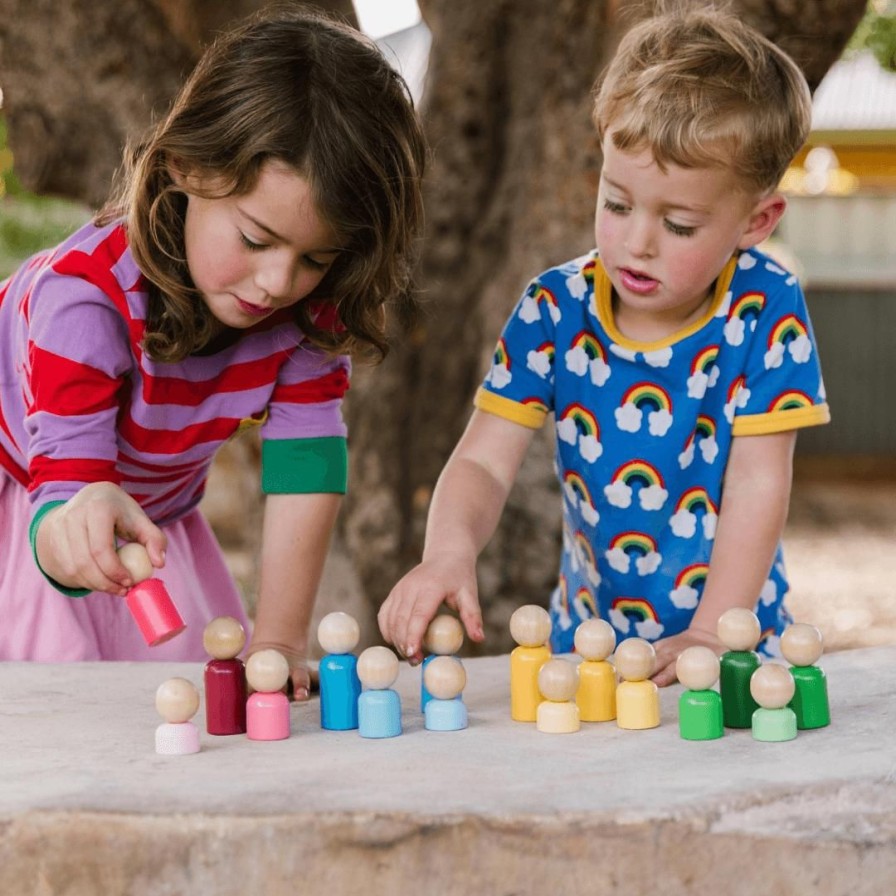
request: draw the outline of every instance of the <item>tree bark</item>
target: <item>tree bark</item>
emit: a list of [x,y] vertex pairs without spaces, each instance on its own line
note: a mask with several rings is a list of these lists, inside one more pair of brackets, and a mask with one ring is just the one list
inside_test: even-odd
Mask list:
[[[209,0],[71,0],[0,0],[0,86],[3,90],[3,110],[19,179],[28,190],[81,200],[96,208],[104,201],[127,139],[138,136],[156,115],[161,114],[195,62],[202,47],[229,23],[266,5],[267,0],[233,0],[225,4]],[[316,4],[356,23],[351,0],[325,0]]]

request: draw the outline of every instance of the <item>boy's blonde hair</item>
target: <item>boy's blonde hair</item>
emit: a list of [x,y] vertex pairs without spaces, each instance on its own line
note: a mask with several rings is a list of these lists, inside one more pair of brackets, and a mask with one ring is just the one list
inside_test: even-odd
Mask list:
[[682,167],[725,167],[731,169],[749,189],[765,194],[776,188],[792,158],[804,143],[811,125],[811,94],[802,72],[788,55],[732,14],[706,7],[697,9],[678,9],[640,22],[625,35],[611,63],[597,84],[593,118],[602,141],[608,135],[617,149],[627,152],[650,150],[661,169],[672,163]]

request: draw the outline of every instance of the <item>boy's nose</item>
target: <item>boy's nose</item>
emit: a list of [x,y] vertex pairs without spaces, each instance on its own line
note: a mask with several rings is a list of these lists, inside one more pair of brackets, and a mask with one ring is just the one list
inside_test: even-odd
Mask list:
[[624,245],[627,251],[636,257],[649,257],[655,254],[655,231],[652,223],[642,218],[633,218],[630,221]]

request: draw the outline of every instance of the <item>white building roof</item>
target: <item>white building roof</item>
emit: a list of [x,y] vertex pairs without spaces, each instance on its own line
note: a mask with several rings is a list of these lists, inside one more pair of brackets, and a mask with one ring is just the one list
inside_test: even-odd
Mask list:
[[896,73],[884,70],[870,52],[862,52],[839,60],[831,67],[814,94],[812,126],[813,131],[864,130],[896,130]]

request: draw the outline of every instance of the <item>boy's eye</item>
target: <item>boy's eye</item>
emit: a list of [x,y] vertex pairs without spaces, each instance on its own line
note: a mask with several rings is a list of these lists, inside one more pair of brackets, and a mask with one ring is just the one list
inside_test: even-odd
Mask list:
[[665,218],[664,223],[667,230],[674,235],[678,236],[687,237],[693,236],[696,231],[696,227],[677,224]]
[[604,208],[608,211],[615,214],[623,213],[628,209],[622,204],[614,202],[608,199],[604,199]]
[[252,240],[240,231],[240,238],[245,247],[251,251],[259,251],[265,248],[265,244],[258,243]]

